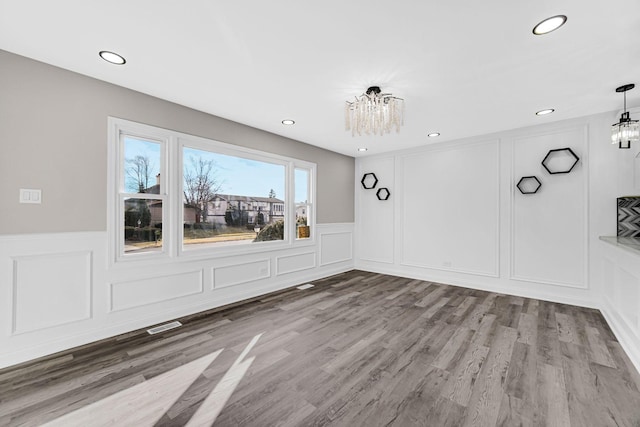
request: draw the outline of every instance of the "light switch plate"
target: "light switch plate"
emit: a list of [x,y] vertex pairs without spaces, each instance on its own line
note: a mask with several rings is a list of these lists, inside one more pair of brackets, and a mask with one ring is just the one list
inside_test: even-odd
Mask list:
[[20,189],[20,196],[19,201],[20,203],[35,204],[41,204],[42,197],[42,193],[41,189]]

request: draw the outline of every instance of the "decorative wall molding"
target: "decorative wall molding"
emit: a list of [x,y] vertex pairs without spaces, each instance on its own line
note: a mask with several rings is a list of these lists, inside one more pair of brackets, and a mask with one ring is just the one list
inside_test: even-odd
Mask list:
[[320,265],[323,266],[344,262],[349,262],[353,260],[353,231],[336,231],[334,232],[325,232],[320,235]]
[[162,302],[175,300],[180,298],[203,293],[204,289],[203,269],[198,269],[193,271],[150,277],[113,282],[109,284],[109,312],[115,312],[143,306],[148,306]]
[[[12,335],[20,334],[86,320],[92,318],[92,251],[79,251],[76,252],[50,253],[12,257]],[[64,281],[51,280],[58,277],[64,277]]]
[[500,274],[496,273],[489,273],[481,271],[477,271],[468,269],[464,269],[448,267],[434,266],[423,264],[414,264],[407,262],[399,262],[398,265],[409,267],[418,268],[422,268],[426,269],[457,273],[479,276],[498,278]]
[[271,262],[269,258],[256,260],[243,263],[221,266],[212,268],[212,279],[213,277],[212,289],[216,289],[243,284],[271,277]]
[[[547,152],[560,144],[579,147],[581,160],[573,174],[547,175],[544,179],[544,191],[535,198],[516,197],[521,195],[517,193],[517,188],[514,184],[509,192],[510,231],[509,236],[509,278],[516,281],[541,284],[576,289],[589,289],[589,187],[588,124],[555,126],[551,129],[529,131],[512,139],[511,162],[511,183],[515,183],[518,176],[526,174],[533,168],[533,173],[545,171],[535,154],[542,158]],[[537,222],[546,220],[556,222],[562,218],[544,216],[547,211],[554,208],[544,199],[545,193],[558,189],[560,185],[566,185],[568,179],[572,179],[582,187],[580,192],[564,192],[562,197],[580,197],[580,202],[573,205],[580,205],[582,226],[580,234],[583,242],[576,242],[575,251],[564,251],[569,253],[580,252],[582,266],[579,273],[582,281],[556,280],[552,277],[536,277],[518,272],[517,260],[519,255],[516,248],[519,241],[516,215],[517,205],[535,205]],[[528,158],[529,168],[519,171],[517,167],[524,168],[515,159],[518,152],[533,151]],[[554,242],[545,238],[544,246],[553,250],[560,244],[567,245],[567,238]],[[554,276],[554,267],[548,265],[544,268],[531,268],[536,271],[544,271]],[[537,253],[541,256],[545,256],[546,252],[542,246]],[[575,223],[579,218],[572,217],[570,222]],[[532,259],[526,256],[522,255],[519,259]],[[524,225],[525,230],[529,229],[529,225]],[[529,147],[527,141],[532,141]],[[566,276],[566,269],[562,272]]]
[[[501,178],[500,138],[490,138],[471,143],[456,143],[449,145],[428,146],[420,150],[413,150],[408,154],[401,153],[396,156],[397,184],[396,210],[397,218],[394,229],[399,256],[395,263],[403,266],[414,267],[493,277],[497,278],[500,274],[500,188]],[[418,156],[431,156],[435,153],[443,157],[442,168],[453,170],[460,166],[466,150],[484,151],[495,165],[488,165],[480,162],[471,164],[466,170],[470,170],[471,177],[467,177],[468,192],[463,192],[457,198],[463,204],[479,191],[489,192],[496,201],[491,207],[494,214],[489,220],[489,227],[493,227],[492,246],[492,261],[484,269],[464,267],[468,260],[462,260],[457,263],[447,257],[439,262],[418,262],[411,260],[408,254],[419,252],[418,248],[407,248],[406,236],[425,234],[422,230],[424,223],[417,221],[407,224],[405,218],[408,212],[427,212],[431,210],[446,211],[453,208],[455,216],[459,214],[457,207],[443,205],[441,200],[424,200],[422,204],[415,203],[425,197],[423,192],[415,190],[411,186],[417,183],[427,189],[438,181],[438,188],[451,184],[450,179],[431,180],[420,180],[415,176],[408,176],[408,174],[425,173],[422,167],[418,171],[408,167],[407,160],[417,161]],[[423,235],[423,245],[445,249],[445,245],[454,245],[460,254],[464,254],[474,239],[458,235],[461,226],[466,224],[458,222],[454,226],[443,224],[453,232],[443,241],[431,239],[429,235]],[[472,189],[476,182],[469,182],[475,174],[471,167],[477,167],[480,174],[495,173],[494,177],[487,179],[490,183],[490,187]],[[475,205],[464,208],[467,223],[471,224],[478,219],[477,209],[481,207]],[[486,229],[486,223],[475,227],[479,229]],[[461,185],[465,177],[460,177],[461,182],[451,185]],[[481,251],[484,255],[487,251]]]
[[[380,203],[374,192],[366,191],[360,188],[360,184],[356,183],[355,196],[355,209],[357,221],[354,234],[354,249],[360,259],[383,263],[392,264],[395,258],[394,235],[389,226],[389,222],[393,223],[395,212],[394,207],[398,200],[395,196],[391,199],[391,203]],[[378,156],[369,160],[366,165],[360,160],[356,159],[356,176],[362,176],[365,173],[375,169],[377,179],[389,188],[395,188],[396,170],[394,156]],[[396,190],[394,194],[400,194]],[[380,218],[385,218],[381,222]],[[381,230],[382,225],[385,229]]]
[[275,258],[276,266],[276,275],[279,276],[285,274],[293,273],[311,269],[316,267],[316,252],[307,252],[303,253],[290,255],[279,256]]

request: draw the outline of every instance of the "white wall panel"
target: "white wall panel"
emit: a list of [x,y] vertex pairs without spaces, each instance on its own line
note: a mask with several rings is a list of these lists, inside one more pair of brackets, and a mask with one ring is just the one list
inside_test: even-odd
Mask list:
[[137,280],[133,280],[111,283],[111,298],[110,311],[117,311],[156,303],[196,294],[203,293],[203,273],[201,269],[197,271],[161,276]]
[[[358,223],[357,231],[359,247],[359,258],[367,260],[385,263],[394,263],[394,236],[393,232],[394,222],[394,202],[400,189],[396,188],[394,180],[394,157],[387,158],[366,158],[360,161],[356,179],[356,192]],[[360,183],[362,176],[366,173],[374,173],[378,179],[378,183],[374,189],[364,189]],[[388,200],[384,201],[378,200],[376,193],[382,187],[388,188],[391,194]]]
[[621,344],[640,372],[640,253],[632,253],[625,249],[617,247],[609,243],[600,242],[602,254],[601,260],[604,265],[604,297],[601,302],[602,311],[610,326]]
[[309,252],[305,253],[292,255],[280,256],[276,258],[276,274],[279,275],[302,271],[316,267],[316,256],[315,252]]
[[448,270],[493,276],[498,276],[499,244],[499,150],[498,141],[493,141],[438,150],[429,150],[400,157],[399,175],[402,179],[398,186],[402,189],[401,228],[402,265]]
[[[637,331],[639,327],[640,303],[640,277],[638,277],[624,268],[618,267],[616,278],[614,285],[615,289],[615,303],[622,315],[631,327]],[[638,262],[640,263],[640,258]]]
[[602,269],[603,275],[603,287],[602,285],[604,295],[612,301],[615,299],[614,293],[615,289],[614,283],[615,277],[615,266],[613,262],[608,259],[604,258],[602,259],[603,265]]
[[217,289],[241,284],[270,277],[270,258],[256,261],[239,264],[217,267],[213,267],[213,288]]
[[88,319],[91,315],[92,253],[87,251],[68,253],[51,253],[28,256],[13,257],[13,333],[17,334],[25,332],[34,331],[81,320]]
[[320,265],[322,266],[342,262],[346,262],[353,259],[352,248],[353,233],[349,231],[345,232],[324,233],[320,235]]
[[[588,224],[587,215],[588,209],[587,182],[587,133],[585,127],[577,127],[521,138],[516,138],[513,145],[513,173],[512,186],[511,277],[515,279],[547,284],[581,288],[587,288]],[[570,173],[550,175],[541,164],[548,150],[570,147],[580,160]],[[516,184],[522,176],[536,176],[543,184],[536,194],[522,194],[516,189]]]

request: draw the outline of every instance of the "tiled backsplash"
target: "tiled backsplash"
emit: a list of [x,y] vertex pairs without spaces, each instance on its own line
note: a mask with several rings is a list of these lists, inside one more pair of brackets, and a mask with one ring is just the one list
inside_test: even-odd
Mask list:
[[640,196],[632,196],[628,197],[621,197],[617,199],[617,212],[618,216],[617,237],[629,237],[640,238]]

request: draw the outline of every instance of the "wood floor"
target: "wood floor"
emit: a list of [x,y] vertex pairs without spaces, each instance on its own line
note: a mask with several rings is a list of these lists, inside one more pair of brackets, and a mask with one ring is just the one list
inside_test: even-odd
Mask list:
[[577,426],[640,426],[640,378],[598,311],[559,304],[365,272],[353,271],[314,282],[314,288],[302,290],[293,289],[220,311],[183,319],[184,327],[154,336],[138,331],[10,369],[0,370],[0,425],[100,426],[192,426],[203,425],[230,426]]

